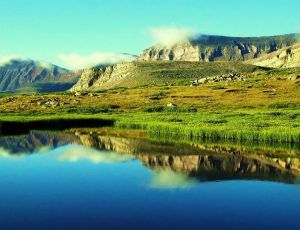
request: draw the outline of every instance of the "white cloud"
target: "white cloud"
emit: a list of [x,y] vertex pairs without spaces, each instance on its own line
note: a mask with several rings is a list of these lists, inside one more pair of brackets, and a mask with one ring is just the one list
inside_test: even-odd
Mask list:
[[183,42],[196,35],[195,31],[193,29],[180,27],[172,26],[170,27],[162,27],[150,28],[150,30],[149,30],[151,35],[155,41],[157,43],[163,46],[171,47],[172,46],[179,42]]
[[81,55],[76,53],[66,54],[62,54],[58,55],[58,59],[68,68],[73,69],[80,69],[92,67],[101,64],[114,64],[122,62],[131,61],[132,61],[136,58],[133,55],[116,53],[110,52],[104,53],[106,52],[96,52],[89,55]]

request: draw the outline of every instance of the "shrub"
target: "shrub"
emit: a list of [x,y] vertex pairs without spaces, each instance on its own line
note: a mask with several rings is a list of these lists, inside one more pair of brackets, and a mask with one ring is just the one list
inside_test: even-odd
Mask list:
[[143,111],[148,113],[159,112],[163,112],[164,110],[164,106],[148,106],[150,107],[145,107],[142,109]]

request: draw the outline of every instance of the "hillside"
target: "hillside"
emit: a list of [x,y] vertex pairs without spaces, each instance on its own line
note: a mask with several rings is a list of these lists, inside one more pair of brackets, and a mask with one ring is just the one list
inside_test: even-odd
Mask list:
[[31,60],[19,59],[15,59],[5,63],[0,63],[0,92],[11,91],[37,91],[44,92],[66,90],[70,88],[75,82],[78,73],[73,73],[67,70],[51,64],[39,62]]
[[300,67],[300,43],[298,43],[291,46],[285,47],[269,54],[264,55],[259,58],[248,61],[249,64],[251,64],[259,66],[271,67],[276,68],[291,68]]
[[189,85],[191,81],[197,80],[206,77],[235,73],[241,73],[247,75],[251,75],[255,72],[265,71],[267,69],[246,64],[231,62],[216,62],[212,63],[190,62],[137,62],[125,63],[104,67],[96,67],[85,70],[81,76],[79,81],[72,87],[71,91],[92,90],[107,89],[121,87],[128,87],[130,88],[140,86],[163,85]]
[[220,36],[202,35],[197,38],[191,39],[187,41],[179,43],[171,47],[156,45],[145,50],[138,59],[144,61],[157,60],[180,61],[202,61],[206,62],[217,61],[243,61],[250,60],[275,51],[282,48],[295,44],[299,38],[299,34],[290,34],[286,35],[265,37],[232,37]]

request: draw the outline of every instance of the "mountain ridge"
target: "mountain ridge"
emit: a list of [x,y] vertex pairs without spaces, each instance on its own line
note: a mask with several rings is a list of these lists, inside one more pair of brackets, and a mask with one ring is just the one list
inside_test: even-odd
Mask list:
[[154,61],[152,60],[161,61],[161,60],[168,61],[202,61],[206,62],[219,61],[244,61],[257,58],[265,54],[273,52],[285,47],[293,45],[299,41],[300,35],[295,33],[295,34],[255,37],[234,37],[215,35],[202,35],[195,38],[191,38],[186,41],[180,42],[170,47],[158,45],[155,45],[147,49],[140,55],[139,60],[142,61]]

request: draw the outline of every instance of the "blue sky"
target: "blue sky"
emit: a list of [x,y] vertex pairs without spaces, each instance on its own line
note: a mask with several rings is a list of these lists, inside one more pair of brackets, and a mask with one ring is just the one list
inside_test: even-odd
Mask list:
[[250,0],[246,1],[236,0],[211,0],[207,1],[197,0],[113,0],[106,1],[102,0],[84,0],[80,1],[70,0],[1,0],[0,5],[0,56],[19,55],[64,65],[64,63],[57,57],[62,54],[76,54],[86,56],[96,52],[110,52],[139,54],[144,49],[151,45],[154,41],[149,32],[149,28],[168,27],[189,28],[205,34],[215,34],[237,36],[254,36],[292,33],[300,31],[300,0]]

